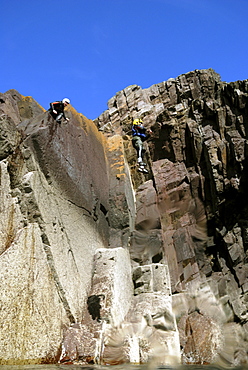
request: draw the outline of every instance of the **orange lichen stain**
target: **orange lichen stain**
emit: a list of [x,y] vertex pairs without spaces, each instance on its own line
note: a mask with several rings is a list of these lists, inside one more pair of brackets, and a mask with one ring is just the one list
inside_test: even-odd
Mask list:
[[114,154],[111,154],[111,161],[110,166],[112,174],[116,174],[116,176],[120,176],[118,178],[122,177],[124,178],[126,176],[125,171],[125,164],[124,149],[122,137],[118,135],[115,135],[115,136],[108,138],[108,152]]
[[47,109],[45,109],[34,99],[30,96],[25,96],[21,95],[21,96],[23,100],[24,101],[30,103],[35,102],[39,107],[39,108],[43,110],[44,113],[46,110]]
[[116,177],[118,180],[124,179],[126,177],[125,173],[119,173],[121,174],[117,174]]
[[85,131],[87,135],[93,134],[93,135],[99,142],[104,143],[105,146],[106,144],[106,139],[103,134],[99,131],[93,121],[84,116],[82,113],[77,112],[75,108],[72,106],[70,105],[66,107],[65,111],[71,112],[70,113],[74,122],[78,124],[78,126],[82,128]]
[[106,164],[107,162],[107,152],[108,150],[107,145],[107,141],[104,135],[100,132],[96,126],[93,121],[87,118],[82,114],[77,112],[75,108],[70,105],[66,107],[67,114],[66,114],[69,119],[70,117],[69,125],[66,127],[70,127],[70,123],[77,127],[83,130],[85,135],[90,139],[89,143],[90,142],[92,146],[92,148],[95,148],[95,155],[98,156],[103,159],[103,157]]
[[117,166],[120,167],[124,167],[124,163],[122,159],[121,161],[122,158],[114,158],[111,164],[110,163],[111,167]]
[[120,150],[120,145],[119,147],[118,143],[115,145],[110,145],[112,146],[109,145],[108,147],[110,152],[114,152],[112,151],[116,152],[114,151]]
[[[115,135],[115,136],[108,138],[108,149],[110,152],[115,151],[117,153],[118,150],[118,156],[124,156],[123,151],[124,153],[123,140],[122,142],[122,137],[118,135]],[[120,152],[122,153],[119,153]]]

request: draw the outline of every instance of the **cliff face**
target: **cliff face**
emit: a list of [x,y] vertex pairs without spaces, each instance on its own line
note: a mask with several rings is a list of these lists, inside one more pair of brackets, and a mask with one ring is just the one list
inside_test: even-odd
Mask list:
[[[0,352],[1,363],[53,362],[59,359],[63,327],[82,320],[82,311],[91,283],[93,256],[97,249],[108,245],[108,229],[106,225],[105,208],[108,201],[108,170],[106,165],[105,140],[93,124],[72,110],[71,114],[71,124],[64,127],[55,124],[51,117],[32,100],[23,97],[14,90],[1,95],[1,222],[1,304],[1,337]],[[29,100],[27,109],[23,116],[20,107],[25,106]]]
[[[247,280],[248,276],[247,255],[247,158],[248,81],[240,81],[229,83],[221,82],[219,76],[212,70],[197,70],[143,90],[137,85],[130,86],[116,94],[108,103],[109,109],[95,121],[98,127],[107,137],[118,134],[123,136],[126,154],[131,172],[136,195],[136,215],[135,228],[131,234],[130,252],[133,259],[142,265],[160,260],[168,264],[171,282],[172,295],[180,337],[180,342],[183,362],[212,362],[214,355],[214,341],[217,348],[221,341],[219,336],[226,338],[226,343],[221,350],[221,356],[234,363],[247,362]],[[130,145],[130,122],[136,118],[142,118],[146,127],[152,129],[153,133],[147,144],[146,160],[150,168],[149,175],[138,175],[135,167],[136,163]],[[228,340],[228,334],[233,332],[233,340]],[[146,234],[146,242],[140,241]],[[211,347],[209,335],[213,337]]]
[[[94,123],[72,109],[68,109],[69,123],[57,123],[31,97],[24,97],[12,90],[0,95],[0,170],[1,184],[0,251],[1,321],[0,364],[67,362],[117,364],[125,362],[142,363],[152,360],[159,364],[192,363],[213,363],[237,365],[247,363],[248,333],[248,270],[247,257],[248,233],[247,162],[248,80],[224,84],[213,70],[197,70],[145,89],[132,85],[117,93],[108,103],[108,108]],[[131,143],[131,123],[134,118],[142,118],[146,128],[153,130],[150,139],[145,143],[148,174],[138,173],[136,152]]]

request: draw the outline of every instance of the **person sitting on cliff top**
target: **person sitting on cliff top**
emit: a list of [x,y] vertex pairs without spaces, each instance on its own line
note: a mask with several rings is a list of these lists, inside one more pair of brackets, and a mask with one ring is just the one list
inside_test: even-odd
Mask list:
[[152,132],[151,130],[147,130],[143,125],[143,121],[140,119],[136,119],[133,121],[132,132],[132,137],[133,135],[132,141],[133,147],[136,149],[138,158],[139,171],[146,173],[148,173],[144,166],[146,165],[143,160],[143,155],[145,151],[144,149],[143,142],[146,141]]
[[63,118],[68,121],[69,121],[69,118],[66,117],[64,112],[64,108],[68,105],[70,104],[70,100],[67,98],[65,98],[61,101],[57,101],[50,103],[50,107],[48,111],[49,111],[52,116],[57,122],[61,122],[62,117]]

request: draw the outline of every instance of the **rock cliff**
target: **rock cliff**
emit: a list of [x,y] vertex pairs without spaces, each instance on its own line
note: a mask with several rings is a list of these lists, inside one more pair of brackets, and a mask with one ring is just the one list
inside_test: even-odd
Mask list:
[[[248,203],[247,190],[248,81],[222,82],[218,74],[211,69],[194,71],[144,89],[136,85],[129,86],[109,100],[107,110],[93,122],[69,107],[67,111],[69,123],[56,123],[51,116],[30,97],[24,97],[13,89],[0,95],[0,182],[1,186],[0,249],[1,322],[0,331],[0,364],[53,363],[99,363],[108,365],[126,363],[183,364],[203,364],[214,363],[233,366],[248,363]],[[145,145],[148,174],[138,172],[136,152],[131,142],[131,125],[134,118],[142,118],[145,126],[153,131]]]

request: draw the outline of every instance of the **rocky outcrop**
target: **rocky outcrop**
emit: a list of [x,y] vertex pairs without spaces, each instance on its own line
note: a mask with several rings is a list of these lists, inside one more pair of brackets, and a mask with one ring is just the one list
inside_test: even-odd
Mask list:
[[[1,269],[1,329],[0,364],[56,362],[60,357],[63,328],[82,320],[83,310],[91,285],[93,262],[95,251],[108,245],[108,223],[106,215],[106,205],[108,201],[108,169],[106,164],[105,141],[94,125],[82,116],[71,110],[70,114],[71,122],[69,126],[55,125],[46,112],[39,114],[36,118],[18,117],[18,106],[22,105],[22,96],[14,93],[20,100],[14,102],[9,114],[8,96],[14,92],[7,92],[4,96],[1,108],[4,113],[2,117],[6,130],[0,131],[5,141],[9,141],[11,145],[5,145],[4,156],[1,162],[1,253],[0,261]],[[13,111],[17,112],[15,122],[21,128],[13,127],[11,117]],[[100,157],[94,166],[97,172],[93,171],[94,151]],[[36,104],[33,100],[31,107]]]
[[[0,364],[55,363],[99,363],[107,365],[126,363],[179,364],[203,364],[214,363],[233,366],[247,363],[248,325],[247,321],[248,281],[247,247],[248,201],[246,193],[248,94],[248,81],[239,81],[225,84],[213,70],[197,70],[144,89],[136,85],[128,87],[109,100],[107,110],[93,122],[69,107],[67,113],[71,121],[59,124],[32,99],[12,90],[0,95],[0,167],[1,187],[0,248],[1,324]],[[138,173],[136,153],[131,142],[131,123],[134,118],[142,118],[145,126],[154,132],[145,144],[148,174]]]
[[[248,276],[247,263],[247,153],[248,81],[240,81],[229,83],[222,82],[219,75],[212,70],[197,70],[144,89],[134,84],[116,94],[108,103],[108,109],[94,122],[107,138],[117,134],[122,135],[136,196],[136,222],[130,238],[130,254],[134,265],[144,265],[157,262],[167,264],[169,268],[174,310],[177,314],[177,324],[179,329],[182,361],[186,363],[206,363],[217,361],[222,364],[235,364],[247,362],[247,280]],[[146,128],[152,129],[153,134],[147,143],[146,160],[149,167],[149,175],[137,175],[134,149],[131,146],[130,130],[132,119],[142,118]],[[235,339],[230,338],[231,330],[235,335]],[[145,277],[139,279],[144,285]],[[217,310],[222,313],[216,317]],[[147,276],[147,268],[143,273]]]

